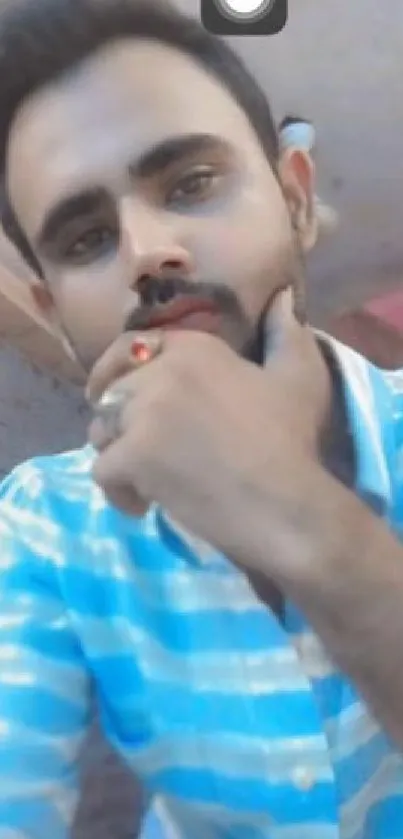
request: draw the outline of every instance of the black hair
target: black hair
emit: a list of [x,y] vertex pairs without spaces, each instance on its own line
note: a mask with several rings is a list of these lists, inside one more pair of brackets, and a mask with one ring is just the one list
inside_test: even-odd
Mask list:
[[10,128],[19,106],[33,93],[76,67],[104,45],[115,40],[132,37],[152,39],[174,47],[190,56],[223,84],[245,112],[260,141],[268,160],[274,165],[278,156],[278,134],[268,101],[258,84],[240,59],[224,41],[210,34],[195,20],[168,6],[149,0],[9,0],[0,14],[0,171],[4,192],[4,210],[2,217],[4,230],[36,273],[42,274],[40,267],[8,202],[5,188],[7,147]]
[[291,125],[305,123],[309,125],[313,125],[312,121],[306,118],[295,115],[286,115],[282,120],[279,125],[278,130],[280,132],[287,127]]

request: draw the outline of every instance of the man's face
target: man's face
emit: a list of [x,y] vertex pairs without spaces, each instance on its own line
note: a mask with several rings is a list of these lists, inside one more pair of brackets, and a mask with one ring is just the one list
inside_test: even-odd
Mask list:
[[159,43],[128,40],[108,46],[86,61],[78,70],[32,96],[18,111],[10,136],[7,170],[8,190],[13,210],[44,270],[47,291],[44,298],[73,346],[86,371],[130,322],[132,328],[194,328],[218,333],[239,352],[249,352],[263,314],[277,290],[290,283],[301,290],[301,252],[314,242],[314,224],[311,218],[311,174],[308,162],[298,152],[283,162],[280,185],[245,114],[220,83],[188,57]]

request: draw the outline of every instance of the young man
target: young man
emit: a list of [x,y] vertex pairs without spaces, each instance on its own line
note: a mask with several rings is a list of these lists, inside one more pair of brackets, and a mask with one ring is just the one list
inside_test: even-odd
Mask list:
[[87,396],[99,408],[84,450],[21,465],[4,483],[1,494],[0,683],[0,837],[66,837],[76,802],[78,758],[95,699],[108,737],[143,783],[168,836],[203,839],[398,839],[403,825],[403,549],[398,541],[403,517],[401,376],[385,375],[352,352],[321,335],[315,336],[305,323],[303,260],[316,238],[312,165],[302,150],[291,150],[279,160],[276,132],[266,101],[239,61],[220,43],[181,16],[122,0],[19,0],[2,15],[0,103],[5,227],[39,275],[32,292],[88,372]]

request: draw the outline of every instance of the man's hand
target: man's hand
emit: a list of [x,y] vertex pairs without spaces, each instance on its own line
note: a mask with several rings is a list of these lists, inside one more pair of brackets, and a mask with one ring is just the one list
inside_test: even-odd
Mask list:
[[101,419],[96,419],[90,430],[90,439],[99,452],[94,468],[94,478],[112,502],[130,514],[142,513],[150,501],[156,501],[184,526],[222,550],[226,550],[239,540],[241,530],[249,527],[248,510],[269,486],[267,513],[276,512],[272,522],[287,520],[286,506],[292,499],[298,504],[296,493],[305,491],[303,471],[315,462],[319,434],[324,424],[329,398],[327,372],[310,330],[299,325],[293,316],[291,291],[281,292],[273,305],[269,326],[271,358],[264,370],[242,359],[218,338],[195,332],[146,333],[140,337],[157,351],[151,361],[136,369],[129,351],[135,336],[125,333],[96,365],[87,389],[93,403],[112,387],[125,394],[117,437],[112,440]]
[[264,371],[244,361],[220,341],[205,334],[169,333],[151,338],[162,350],[148,363],[134,371],[129,349],[134,336],[123,336],[95,367],[88,389],[93,400],[99,399],[106,389],[116,385],[128,395],[117,436],[112,442],[101,422],[95,420],[89,436],[100,453],[94,468],[95,479],[114,503],[130,513],[142,512],[150,500],[159,502],[181,524],[248,569],[259,569],[302,609],[324,643],[331,657],[353,680],[389,734],[403,749],[403,673],[401,652],[403,633],[403,549],[391,533],[357,498],[323,470],[317,458],[318,442],[330,402],[329,379],[311,333],[293,320],[289,295],[281,296],[273,309],[271,327],[271,358]]

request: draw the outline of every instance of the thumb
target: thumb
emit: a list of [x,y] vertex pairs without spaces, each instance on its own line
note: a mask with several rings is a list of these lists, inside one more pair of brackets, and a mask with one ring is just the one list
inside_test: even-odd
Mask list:
[[302,328],[297,319],[294,312],[294,291],[291,285],[279,291],[273,301],[268,312],[266,323],[266,346],[269,357],[282,353],[290,349],[295,343],[301,332]]

